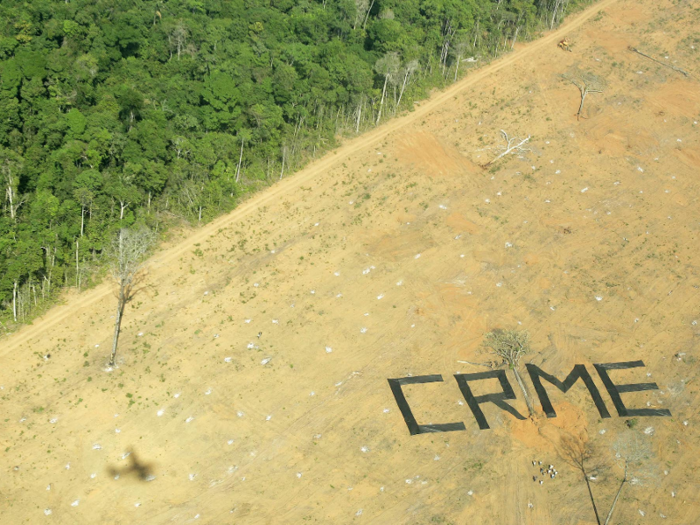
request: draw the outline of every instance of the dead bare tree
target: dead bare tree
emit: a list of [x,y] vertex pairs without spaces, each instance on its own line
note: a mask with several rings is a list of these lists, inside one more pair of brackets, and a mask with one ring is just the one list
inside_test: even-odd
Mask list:
[[618,437],[613,446],[615,460],[623,471],[622,479],[604,521],[596,503],[590,482],[597,479],[598,472],[604,469],[600,456],[587,441],[584,435],[578,437],[564,435],[560,441],[559,451],[566,460],[583,475],[598,525],[609,525],[618,502],[623,490],[626,485],[640,485],[644,483],[648,474],[648,465],[644,462],[651,457],[651,450],[648,442],[639,433],[628,431]]
[[418,60],[413,60],[405,64],[403,70],[402,68],[401,74],[403,77],[402,84],[400,90],[397,105],[396,103],[397,109],[400,104],[402,98],[406,88],[414,72],[419,68],[419,64]]
[[525,138],[513,137],[509,137],[505,130],[501,130],[501,134],[505,143],[501,145],[485,149],[494,149],[500,152],[496,157],[484,165],[482,166],[485,168],[490,166],[505,156],[512,154],[519,154],[531,151],[526,145],[532,137],[529,135]]
[[185,48],[189,34],[189,31],[182,21],[178,21],[171,29],[168,35],[169,44],[171,48],[171,59],[172,57],[172,48],[175,48],[177,52],[177,58],[180,59],[182,53]]
[[455,62],[455,67],[454,82],[456,82],[458,78],[458,72],[460,64],[463,58],[467,51],[471,47],[469,40],[466,35],[461,35],[456,40],[452,46],[450,53],[454,58]]
[[5,200],[12,221],[17,221],[17,212],[24,203],[25,197],[18,195],[19,181],[19,173],[22,169],[23,165],[21,157],[12,151],[4,148],[0,147],[0,175],[2,175],[2,182],[5,188]]
[[95,196],[93,192],[87,188],[81,188],[77,188],[74,192],[74,195],[80,204],[81,210],[81,217],[80,236],[82,239],[84,232],[85,214],[92,209]]
[[112,349],[109,363],[110,367],[114,366],[123,315],[126,304],[131,300],[134,291],[133,287],[135,278],[142,267],[147,253],[154,241],[154,236],[152,232],[145,228],[138,230],[132,230],[123,227],[119,231],[110,248],[111,264],[111,273],[118,286],[118,300]]
[[357,28],[358,24],[362,22],[365,18],[365,14],[369,6],[369,0],[355,0],[356,12],[353,26],[353,30]]
[[356,14],[354,22],[353,29],[357,28],[358,24],[362,23],[362,29],[365,29],[368,20],[371,12],[374,6],[376,0],[355,0]]
[[377,118],[375,125],[379,125],[386,93],[386,88],[389,81],[394,82],[399,70],[400,62],[399,56],[397,52],[389,52],[375,63],[374,70],[380,75],[384,77],[384,81]]
[[552,15],[550,25],[550,30],[554,28],[555,25],[563,19],[565,11],[568,5],[569,0],[553,0],[552,5],[553,3]]
[[651,450],[648,442],[639,434],[633,431],[629,431],[624,433],[618,438],[613,447],[616,459],[623,471],[623,477],[609,511],[603,525],[609,524],[622,491],[626,484],[630,484],[639,485],[644,483],[645,468],[644,467],[644,460],[648,459],[651,455]]
[[574,70],[574,72],[563,75],[564,79],[573,84],[579,89],[581,98],[579,107],[576,114],[577,120],[580,120],[586,98],[589,93],[603,93],[604,83],[602,79],[592,73],[582,72]]
[[483,345],[502,360],[502,365],[507,365],[513,372],[525,399],[530,416],[534,416],[535,412],[530,397],[518,370],[522,357],[530,352],[529,335],[527,332],[520,332],[513,330],[495,329],[486,334]]

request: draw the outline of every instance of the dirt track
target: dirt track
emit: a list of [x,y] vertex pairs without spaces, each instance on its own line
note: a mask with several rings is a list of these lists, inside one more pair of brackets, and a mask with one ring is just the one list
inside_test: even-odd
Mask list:
[[[697,479],[700,406],[697,357],[700,351],[700,265],[697,258],[700,152],[700,91],[697,83],[626,50],[631,45],[696,74],[700,69],[696,38],[700,14],[688,1],[618,0],[598,3],[557,31],[474,73],[404,116],[354,140],[242,204],[237,210],[153,255],[140,292],[127,307],[116,369],[106,374],[115,302],[108,285],[75,297],[0,344],[0,397],[3,401],[0,523],[344,523],[591,525],[594,519],[585,484],[561,447],[564,437],[591,444],[597,477],[591,487],[604,515],[623,474],[614,452],[617,438],[633,433],[650,449],[636,483],[626,486],[613,522],[685,525],[700,522]],[[563,379],[579,363],[590,372],[614,417],[603,420],[581,383],[565,394],[547,386],[558,417],[546,418],[537,405],[534,419],[518,420],[492,405],[483,408],[492,429],[480,431],[453,374],[484,371],[481,346],[485,332],[498,327],[528,330],[533,350],[526,360]],[[618,383],[657,382],[659,389],[623,394],[629,407],[669,408],[674,417],[618,417],[592,363],[600,363],[643,360],[646,368],[615,372]],[[439,373],[444,381],[406,387],[407,399],[419,423],[463,422],[465,431],[410,436],[386,379]],[[514,135],[532,135],[532,152],[503,159],[489,171],[477,166],[491,159],[500,128]],[[608,81],[603,93],[589,95],[582,120],[575,119],[579,92],[561,76],[578,67]],[[130,448],[156,477],[147,483],[129,471]],[[559,479],[543,478],[532,460],[557,465]],[[563,53],[554,44],[564,35],[574,40],[574,53]],[[510,405],[523,414],[527,410],[520,394]],[[494,392],[485,381],[477,394]]]

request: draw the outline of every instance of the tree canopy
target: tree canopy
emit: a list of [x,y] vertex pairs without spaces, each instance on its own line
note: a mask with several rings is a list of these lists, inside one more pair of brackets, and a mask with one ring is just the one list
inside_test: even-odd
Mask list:
[[108,0],[4,0],[0,4],[0,179],[3,191],[0,218],[0,316],[23,320],[34,306],[64,285],[78,285],[100,261],[104,250],[119,229],[136,225],[159,229],[175,218],[201,222],[233,208],[242,194],[279,177],[335,143],[336,137],[370,127],[404,108],[408,109],[432,87],[456,80],[462,58],[471,56],[493,57],[563,16],[552,11],[577,3],[554,0]]

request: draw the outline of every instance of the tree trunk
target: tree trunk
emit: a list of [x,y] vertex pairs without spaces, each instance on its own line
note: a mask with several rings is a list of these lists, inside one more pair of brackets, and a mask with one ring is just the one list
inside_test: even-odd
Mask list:
[[529,413],[530,416],[533,416],[535,413],[530,397],[526,390],[525,385],[517,369],[518,368],[513,367],[513,372],[515,376],[517,382],[524,396]]
[[555,0],[555,2],[552,17],[550,24],[550,29],[553,29],[555,22],[558,9],[561,4],[562,0]]
[[375,2],[375,0],[372,0],[370,5],[366,13],[363,24],[363,29],[365,29],[371,11]]
[[48,294],[51,294],[52,274],[53,269],[55,266],[56,254],[57,248],[54,246],[53,254],[51,256],[51,264],[48,276]]
[[488,167],[497,161],[501,158],[509,154],[514,151],[520,150],[524,144],[528,142],[531,137],[529,136],[524,139],[517,144],[511,146],[511,140],[506,139],[508,145],[507,145],[505,150],[495,158],[489,162],[484,165],[484,167]]
[[80,291],[80,282],[79,261],[79,241],[77,238],[76,243],[76,286]]
[[84,233],[84,223],[85,209],[84,205],[81,204],[81,222],[80,237],[82,237]]
[[239,184],[240,176],[240,171],[242,160],[243,151],[244,145],[244,140],[242,137],[241,142],[241,147],[239,159],[236,172],[236,177],[235,182]]
[[281,171],[279,179],[280,181],[283,177],[285,166],[287,155],[287,146],[283,146],[282,149],[282,160]]
[[608,514],[604,523],[604,525],[608,525],[611,519],[617,502],[620,496],[622,490],[624,486],[627,481],[627,465],[625,465],[625,470],[623,479],[617,492]]
[[338,132],[338,124],[339,118],[341,111],[344,107],[345,106],[339,106],[336,116],[335,123],[334,132],[337,136]]
[[520,30],[520,29],[519,25],[516,29],[511,46],[511,50],[514,49],[514,46],[517,40],[518,34]]
[[14,321],[17,322],[17,290],[18,284],[17,280],[14,281],[13,294],[13,313]]
[[115,366],[115,360],[120,332],[122,317],[125,304],[126,300],[125,293],[125,285],[122,283],[120,283],[120,289],[117,312],[116,311],[115,327],[113,341],[113,345],[109,363],[109,366]]
[[10,215],[12,220],[15,220],[15,216],[13,200],[13,195],[12,180],[10,179],[9,178],[7,190],[7,195],[9,202]]
[[588,92],[586,89],[582,89],[581,92],[581,101],[580,106],[576,115],[577,116],[577,120],[581,120],[580,119],[586,96]]
[[406,87],[409,81],[410,81],[410,77],[412,73],[412,70],[407,70],[400,92],[397,104],[397,109],[400,104],[403,95]]
[[379,125],[380,119],[381,117],[383,104],[385,96],[386,88],[388,81],[389,74],[385,75],[385,81],[383,86],[382,95],[380,103],[380,106],[377,118],[376,123],[375,125]]

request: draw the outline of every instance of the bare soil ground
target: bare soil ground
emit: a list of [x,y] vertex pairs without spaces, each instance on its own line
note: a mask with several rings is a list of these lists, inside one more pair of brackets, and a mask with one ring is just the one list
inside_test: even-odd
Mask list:
[[[700,13],[689,0],[603,0],[556,31],[473,73],[408,114],[350,142],[298,174],[255,197],[229,215],[170,244],[152,258],[134,299],[127,308],[117,369],[105,373],[117,300],[108,284],[71,298],[41,319],[0,342],[1,433],[0,523],[400,523],[595,524],[584,481],[562,452],[562,440],[572,436],[594,447],[592,491],[605,515],[623,474],[612,447],[619,435],[634,432],[650,449],[623,492],[612,523],[700,523],[698,403],[698,365],[700,306],[697,246],[700,152]],[[614,418],[602,420],[580,384],[565,395],[549,388],[558,417],[517,420],[493,406],[483,408],[492,429],[480,431],[451,375],[486,370],[460,361],[485,361],[479,349],[485,332],[498,327],[529,330],[534,351],[527,359],[562,379],[578,362],[590,370]],[[629,406],[669,408],[674,417],[626,419],[618,417],[591,363],[641,360],[646,368],[616,372],[617,382],[657,381],[659,390],[623,395]],[[467,431],[410,436],[386,381],[409,375],[443,374],[444,382],[404,388],[419,423],[464,422]],[[478,166],[491,159],[501,131],[531,137],[531,152],[505,158],[488,171]],[[606,87],[588,96],[582,120],[575,119],[579,90],[560,75],[578,72],[596,75]],[[533,483],[533,459],[556,465],[559,477]],[[629,45],[690,73],[688,77],[627,50]],[[571,53],[560,51],[555,43],[565,35],[575,44]],[[511,405],[526,414],[521,396]],[[486,383],[476,394],[493,391],[494,383]]]

